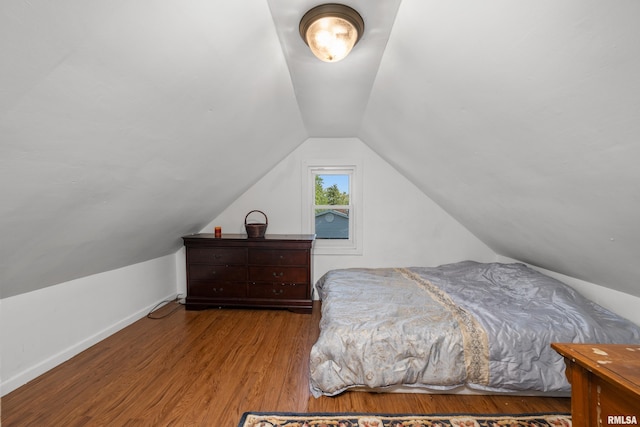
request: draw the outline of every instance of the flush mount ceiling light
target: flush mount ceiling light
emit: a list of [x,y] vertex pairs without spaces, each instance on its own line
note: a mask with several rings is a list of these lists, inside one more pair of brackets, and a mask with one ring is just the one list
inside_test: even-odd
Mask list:
[[360,39],[364,30],[364,21],[357,11],[345,5],[339,4],[325,4],[314,7],[302,17],[299,26],[300,35],[316,57],[325,62],[337,62],[347,56],[353,47]]

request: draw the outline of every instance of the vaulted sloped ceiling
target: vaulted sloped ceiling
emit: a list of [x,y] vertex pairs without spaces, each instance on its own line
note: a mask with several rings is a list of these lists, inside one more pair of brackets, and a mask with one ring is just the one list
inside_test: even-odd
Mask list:
[[437,1],[403,0],[372,93],[359,136],[497,253],[554,271],[640,296],[640,225],[640,29],[636,18],[640,17],[640,1],[550,1]]
[[640,70],[640,3],[635,0],[452,0],[355,0],[344,2],[359,10],[366,22],[365,36],[347,59],[337,64],[324,64],[309,55],[296,32],[299,19],[315,2],[308,0],[179,1],[3,0],[0,4],[0,233],[0,294],[2,298],[171,253],[180,246],[177,237],[200,229],[308,137],[358,137],[499,254],[640,296],[636,264],[640,254]]
[[266,1],[21,1],[3,0],[0,26],[1,72],[0,120],[1,232],[0,264],[2,298],[46,286],[173,253],[179,246],[179,236],[197,231],[307,138],[285,61]]

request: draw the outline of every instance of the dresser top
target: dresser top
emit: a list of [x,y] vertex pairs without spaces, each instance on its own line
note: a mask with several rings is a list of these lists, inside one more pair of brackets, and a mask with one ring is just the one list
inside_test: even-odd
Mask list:
[[249,237],[245,234],[223,234],[220,238],[211,233],[200,233],[198,234],[190,234],[186,236],[182,236],[185,246],[189,247],[216,248],[244,247],[267,248],[309,249],[313,246],[313,242],[316,238],[316,234],[268,234],[263,237]]
[[610,382],[620,385],[640,397],[640,344],[597,344],[553,343],[550,345],[560,354]]
[[216,238],[213,233],[199,233],[188,235],[182,237],[185,242],[188,241],[194,242],[201,241],[209,241],[211,240],[229,242],[245,242],[276,241],[280,242],[284,241],[295,242],[310,242],[315,240],[315,234],[267,234],[263,237],[259,238],[250,238],[245,234],[227,234],[223,233],[220,237]]

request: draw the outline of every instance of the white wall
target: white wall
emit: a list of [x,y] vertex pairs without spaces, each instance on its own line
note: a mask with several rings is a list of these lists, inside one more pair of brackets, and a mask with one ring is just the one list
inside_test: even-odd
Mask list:
[[355,267],[409,266],[417,265],[431,266],[468,259],[480,261],[495,261],[495,253],[476,238],[357,138],[337,139],[312,138],[308,140],[276,166],[201,231],[213,232],[213,226],[221,226],[224,233],[244,233],[244,217],[250,210],[257,209],[266,213],[269,221],[267,234],[302,233],[302,168],[305,161],[321,159],[359,160],[363,166],[362,175],[364,196],[363,255],[314,255],[314,282],[329,269]]
[[35,291],[0,300],[0,338],[1,348],[0,387],[1,395],[6,394],[144,316],[159,302],[176,296],[176,255],[170,255],[146,262],[48,287]]

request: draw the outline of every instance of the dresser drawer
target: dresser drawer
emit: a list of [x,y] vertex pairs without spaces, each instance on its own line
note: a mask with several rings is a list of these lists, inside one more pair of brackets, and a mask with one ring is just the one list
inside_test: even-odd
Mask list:
[[303,299],[307,298],[308,286],[307,284],[287,284],[257,283],[255,284],[249,284],[247,290],[247,296],[250,298],[277,299]]
[[192,264],[188,266],[188,277],[189,281],[205,281],[209,282],[230,281],[246,281],[247,277],[246,267],[242,266],[214,265],[200,264]]
[[242,298],[246,297],[246,283],[199,283],[188,286],[189,295],[195,297],[224,298]]
[[247,254],[247,250],[244,248],[188,248],[187,258],[189,263],[204,263],[221,265],[224,264],[234,264],[241,265],[246,264]]
[[308,263],[309,252],[302,250],[280,250],[258,249],[251,249],[249,252],[249,264],[260,265],[281,265],[302,266],[306,266]]
[[291,267],[269,266],[262,267],[260,266],[249,266],[249,281],[256,281],[283,283],[307,283],[309,271],[307,267]]

